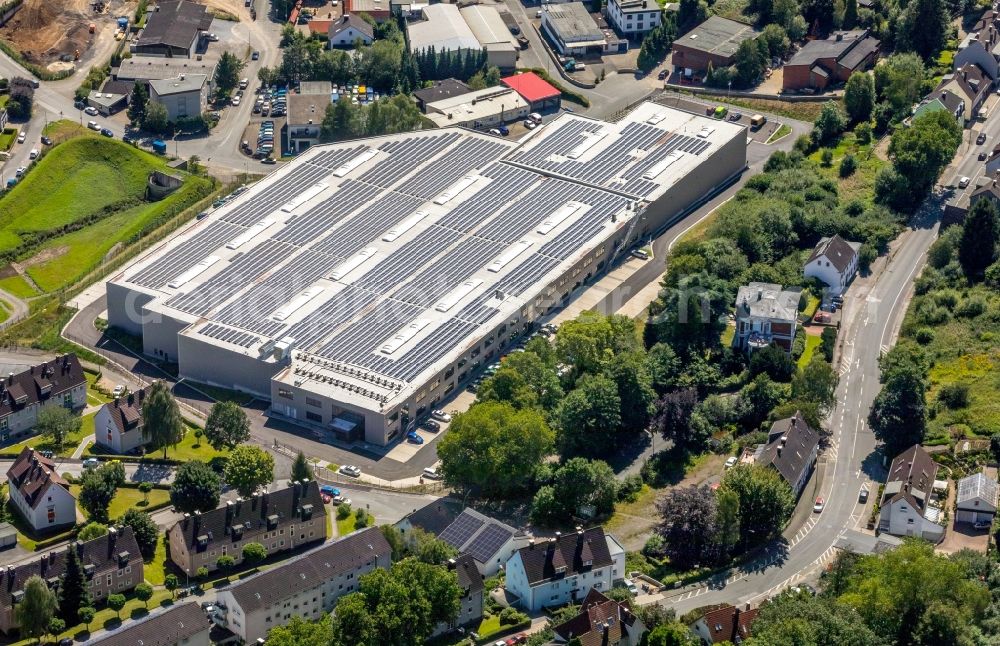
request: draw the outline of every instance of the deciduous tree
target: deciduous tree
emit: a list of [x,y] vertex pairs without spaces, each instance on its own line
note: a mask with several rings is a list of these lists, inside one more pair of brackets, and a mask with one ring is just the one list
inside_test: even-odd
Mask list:
[[743,545],[748,547],[762,543],[781,531],[792,512],[795,502],[791,488],[775,470],[757,465],[737,465],[727,471],[722,480],[722,487],[736,494],[739,500],[739,517],[740,535]]
[[253,495],[260,488],[272,482],[274,475],[274,460],[272,455],[258,446],[245,444],[236,447],[231,453],[227,461],[225,469],[225,476],[226,482],[235,488],[239,494],[245,498]]
[[656,528],[656,533],[663,538],[665,551],[674,566],[683,569],[689,569],[697,564],[709,565],[715,562],[720,554],[720,545],[718,539],[718,519],[715,495],[707,486],[688,486],[670,489],[656,504],[661,519]]
[[205,424],[205,436],[211,446],[217,450],[225,450],[233,448],[248,441],[250,437],[250,424],[246,414],[240,406],[234,402],[228,401],[223,401],[214,403]]
[[54,617],[58,607],[57,599],[55,593],[51,591],[45,581],[37,575],[33,575],[25,582],[23,590],[24,594],[21,600],[14,608],[14,613],[18,623],[21,634],[29,637],[40,638],[47,633],[50,621]]
[[153,557],[160,534],[159,529],[149,513],[135,508],[129,508],[121,517],[118,522],[122,525],[131,528],[143,558],[149,559]]
[[926,430],[926,404],[925,399],[927,368],[922,351],[912,343],[901,343],[894,347],[880,360],[882,389],[874,400],[869,416],[869,423],[876,437],[885,443],[885,455],[892,457],[909,447],[922,441]]
[[108,607],[115,611],[118,619],[121,619],[120,613],[126,603],[126,598],[123,594],[117,593],[108,596],[107,601]]
[[811,361],[792,379],[792,397],[796,399],[815,403],[821,413],[828,413],[833,407],[835,403],[835,391],[840,379],[836,370],[819,355],[814,355]]
[[143,407],[143,416],[142,433],[144,438],[149,440],[151,449],[155,450],[162,449],[164,459],[166,459],[167,447],[175,447],[183,439],[184,429],[183,421],[176,401],[173,396],[167,383],[163,381],[155,381],[147,390]]
[[79,432],[81,425],[81,418],[62,406],[46,406],[40,410],[37,417],[36,428],[38,434],[49,439],[50,443],[55,447],[57,451],[61,451],[67,439]]
[[148,603],[153,595],[153,588],[150,584],[143,582],[135,586],[134,593],[136,598],[143,602],[146,609],[148,609]]
[[597,457],[606,455],[616,447],[618,435],[621,428],[621,402],[616,384],[605,376],[587,375],[577,382],[577,387],[564,398],[559,410],[559,430],[557,441],[560,454],[564,457],[583,456]]
[[219,477],[206,463],[196,460],[183,463],[177,470],[170,491],[170,498],[171,502],[178,512],[185,513],[203,512],[214,509],[218,506],[221,490],[221,483]]
[[970,281],[979,281],[983,279],[986,269],[998,259],[998,242],[1000,242],[1000,216],[992,199],[979,199],[970,208],[962,226],[962,232],[958,248],[958,258],[965,274]]
[[[874,77],[866,72],[853,72],[845,85],[844,100],[844,105],[847,113],[851,120],[856,123],[870,120],[876,99]],[[856,4],[856,0],[848,1]]]

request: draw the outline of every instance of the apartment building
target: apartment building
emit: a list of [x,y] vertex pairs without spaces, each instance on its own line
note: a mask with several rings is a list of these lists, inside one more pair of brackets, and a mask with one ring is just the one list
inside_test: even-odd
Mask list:
[[21,452],[7,473],[9,498],[19,513],[36,532],[52,530],[73,525],[76,521],[76,500],[69,488],[69,484],[56,470],[54,462],[29,447],[25,447]]
[[171,560],[188,575],[194,575],[201,566],[215,571],[219,557],[230,556],[239,564],[242,560],[242,548],[248,543],[258,543],[264,546],[269,555],[324,541],[326,537],[326,511],[315,481],[306,483],[296,482],[284,489],[275,492],[259,494],[247,499],[237,499],[209,512],[187,515],[168,531]]
[[36,423],[39,410],[49,406],[62,406],[74,411],[81,410],[86,406],[86,382],[81,364],[75,355],[71,353],[31,367],[19,373],[9,373],[6,379],[0,378],[0,444],[30,434]]
[[118,398],[102,406],[95,416],[94,424],[95,430],[95,443],[116,454],[130,453],[150,440],[142,435],[142,408],[146,393],[145,388]]

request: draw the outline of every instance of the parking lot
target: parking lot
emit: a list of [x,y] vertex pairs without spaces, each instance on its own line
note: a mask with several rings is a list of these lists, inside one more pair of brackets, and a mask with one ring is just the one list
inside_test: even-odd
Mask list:
[[721,97],[715,102],[687,97],[677,94],[669,93],[657,98],[657,103],[708,116],[715,116],[720,106],[725,110],[721,117],[731,122],[743,125],[747,128],[748,137],[752,140],[759,143],[766,143],[781,126],[782,122],[769,115],[766,121],[761,127],[755,129],[751,124],[751,120],[755,113],[749,110],[724,106],[725,99]]

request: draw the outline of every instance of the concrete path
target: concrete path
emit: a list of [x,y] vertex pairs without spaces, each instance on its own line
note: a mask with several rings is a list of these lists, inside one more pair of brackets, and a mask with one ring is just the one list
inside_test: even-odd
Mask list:
[[71,454],[72,459],[81,459],[84,452],[89,445],[95,441],[95,434],[90,434],[82,439],[79,445],[74,451],[72,455]]

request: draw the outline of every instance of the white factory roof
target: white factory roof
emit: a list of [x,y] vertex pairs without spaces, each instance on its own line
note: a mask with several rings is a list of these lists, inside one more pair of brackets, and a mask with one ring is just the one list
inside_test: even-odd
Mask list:
[[428,103],[426,107],[427,117],[441,127],[478,120],[484,120],[505,111],[523,110],[529,108],[529,104],[515,91],[506,87],[496,86]]
[[115,78],[119,80],[147,80],[175,78],[182,74],[204,74],[211,78],[214,74],[215,64],[204,60],[200,61],[186,58],[173,58],[149,56],[133,56],[122,60],[119,66],[114,72]]
[[489,49],[519,49],[517,42],[495,7],[483,5],[471,5],[460,9],[461,16],[465,21],[481,45]]
[[519,320],[520,312],[558,278],[628,226],[643,206],[680,181],[698,181],[690,172],[726,143],[746,137],[743,127],[645,102],[616,124],[567,113],[534,131],[521,143],[459,128],[423,131],[313,147],[130,266],[109,282],[152,297],[145,308],[189,325],[179,334],[267,363],[279,349],[292,348],[292,365],[274,377],[347,403],[391,411],[440,370],[458,360],[496,326]]
[[433,46],[436,52],[465,49],[479,51],[483,47],[462,16],[457,6],[449,4],[433,4],[422,8],[423,21],[409,23],[407,28],[411,51],[420,51]]

